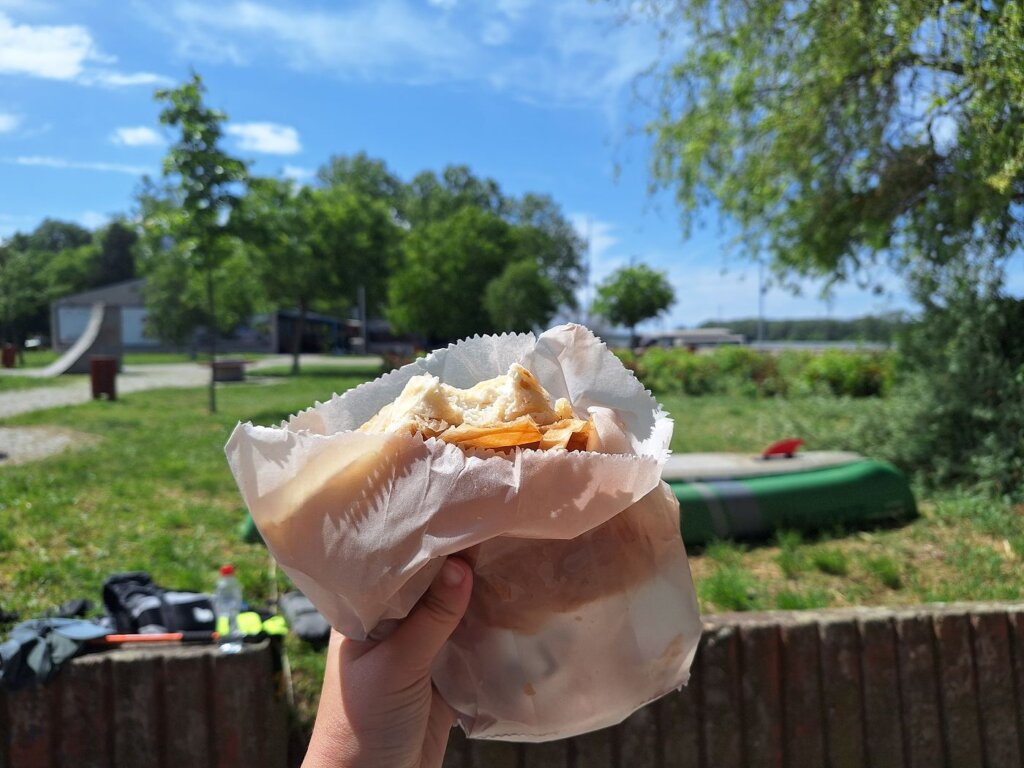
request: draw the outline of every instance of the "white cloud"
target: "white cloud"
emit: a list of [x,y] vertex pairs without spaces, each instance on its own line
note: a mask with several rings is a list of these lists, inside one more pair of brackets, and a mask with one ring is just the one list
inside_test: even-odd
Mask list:
[[96,229],[106,224],[110,218],[109,216],[92,210],[81,213],[77,218],[78,222],[83,226],[89,229]]
[[239,138],[239,148],[244,151],[249,151],[268,154],[290,155],[299,153],[302,149],[297,130],[289,126],[268,122],[230,123],[225,128],[226,134]]
[[145,166],[138,166],[98,161],[79,161],[49,156],[21,156],[14,158],[5,158],[1,162],[22,166],[32,166],[56,169],[79,170],[120,173],[137,176],[153,172],[153,169]]
[[149,73],[123,73],[104,67],[96,68],[95,64],[108,65],[115,63],[116,58],[102,53],[96,45],[88,29],[80,25],[42,25],[16,24],[4,13],[0,12],[0,74],[31,76],[47,79],[78,82],[87,85],[121,86],[151,84],[164,81],[160,76]]
[[137,126],[135,127],[119,127],[111,135],[110,139],[113,143],[126,146],[152,146],[164,144],[164,138],[154,129],[146,126]]
[[21,116],[11,113],[0,113],[0,134],[12,132],[18,128],[22,120]]
[[155,21],[176,38],[181,53],[189,57],[201,57],[240,64],[265,56],[266,48],[294,69],[324,71],[346,79],[406,79],[420,81],[435,79],[439,73],[456,77],[465,61],[464,51],[472,44],[464,35],[455,31],[442,16],[413,8],[404,0],[374,0],[345,6],[343,10],[309,10],[297,5],[269,4],[248,0],[237,0],[211,15],[208,5],[191,0],[179,0],[173,7],[174,17],[170,25],[163,20]]
[[78,81],[83,84],[114,88],[130,86],[167,86],[173,84],[173,79],[165,76],[149,72],[124,73],[105,69],[97,69],[83,74]]
[[0,73],[27,74],[50,79],[69,80],[76,78],[82,73],[85,63],[100,57],[87,28],[78,25],[58,26],[15,25],[5,14],[0,14]]
[[304,182],[313,178],[317,172],[313,169],[299,166],[285,164],[281,171],[282,175],[297,182]]
[[243,65],[270,60],[303,72],[313,71],[346,80],[419,84],[475,82],[537,106],[598,106],[610,113],[609,103],[619,101],[626,86],[658,56],[657,29],[647,20],[623,22],[615,5],[577,0],[458,0],[458,13],[437,13],[455,7],[454,0],[360,0],[312,9],[293,0],[234,0],[214,13],[200,0],[173,0],[164,6],[140,8],[143,18],[167,34],[183,59]]

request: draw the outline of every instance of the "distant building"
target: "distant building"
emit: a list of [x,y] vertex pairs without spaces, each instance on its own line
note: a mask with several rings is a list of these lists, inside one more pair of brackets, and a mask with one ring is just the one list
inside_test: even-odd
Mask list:
[[66,296],[51,303],[51,337],[53,349],[61,353],[71,347],[88,325],[92,305],[101,302],[107,305],[120,308],[122,342],[126,350],[134,351],[147,350],[158,350],[162,348],[158,340],[145,336],[147,311],[144,306],[142,291],[145,280],[134,279]]
[[640,347],[660,346],[665,347],[683,347],[695,350],[726,345],[741,345],[745,343],[744,335],[732,333],[728,328],[696,328],[698,329],[680,330],[641,334],[640,339]]
[[[67,351],[87,328],[92,305],[100,302],[120,309],[122,342],[125,352],[173,350],[149,332],[143,292],[146,280],[139,278],[66,296],[51,303],[51,337],[54,350],[60,352]],[[281,309],[274,312],[256,315],[229,336],[218,339],[218,350],[226,352],[290,353],[295,324],[299,314],[297,310]],[[300,352],[357,351],[361,335],[359,320],[344,319],[308,311],[304,318]],[[386,321],[370,319],[369,323],[369,351],[392,351],[412,349],[413,344],[403,337],[394,337]],[[205,346],[201,329],[188,347],[192,348]]]

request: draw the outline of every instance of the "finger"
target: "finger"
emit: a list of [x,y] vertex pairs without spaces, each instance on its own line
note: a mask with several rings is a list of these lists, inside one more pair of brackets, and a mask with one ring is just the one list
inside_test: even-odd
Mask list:
[[426,672],[443,645],[455,629],[465,612],[468,605],[472,586],[472,574],[468,565],[459,558],[449,558],[443,566],[424,596],[390,637],[377,647],[393,659],[395,663],[415,672]]
[[442,698],[436,688],[432,687],[431,706],[429,714],[422,752],[420,768],[441,768],[451,730],[456,718],[456,713]]

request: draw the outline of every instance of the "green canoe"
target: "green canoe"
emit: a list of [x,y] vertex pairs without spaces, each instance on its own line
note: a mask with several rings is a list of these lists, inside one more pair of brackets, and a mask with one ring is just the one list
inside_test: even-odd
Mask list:
[[769,460],[726,454],[684,454],[671,457],[663,475],[680,502],[683,537],[687,544],[701,544],[717,538],[755,539],[770,537],[777,529],[794,529],[807,532],[845,528],[912,519],[917,513],[915,501],[906,476],[891,464],[846,453],[807,452],[792,459]]

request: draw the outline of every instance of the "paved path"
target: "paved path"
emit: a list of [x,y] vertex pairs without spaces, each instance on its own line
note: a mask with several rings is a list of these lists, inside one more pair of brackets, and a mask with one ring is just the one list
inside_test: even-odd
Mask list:
[[[116,384],[119,395],[159,388],[187,388],[200,387],[208,383],[210,372],[208,367],[190,363],[160,365],[128,366],[118,375]],[[87,377],[74,383],[50,387],[40,387],[0,393],[0,419],[8,418],[19,414],[56,407],[85,403],[92,399],[90,382]]]
[[[118,395],[160,388],[192,388],[205,386],[209,383],[210,370],[208,366],[192,363],[125,366],[116,383]],[[85,403],[92,399],[90,382],[86,376],[82,381],[50,387],[39,387],[0,393],[0,419],[12,417],[19,414],[56,407]],[[362,368],[381,364],[381,358],[374,356],[336,356],[311,354],[300,356],[300,366],[334,366],[340,368]],[[247,369],[257,373],[261,368],[291,366],[291,357],[286,355],[265,358],[251,364]]]

